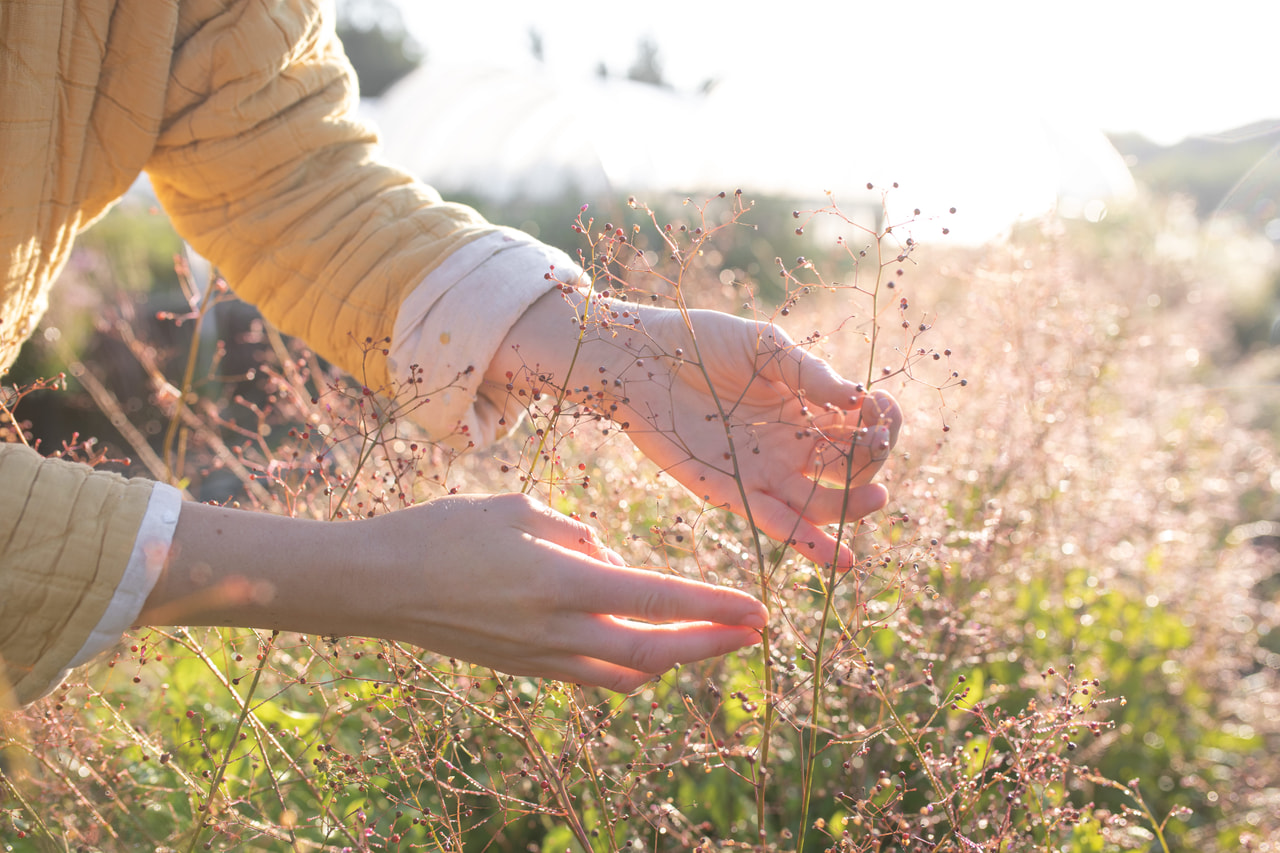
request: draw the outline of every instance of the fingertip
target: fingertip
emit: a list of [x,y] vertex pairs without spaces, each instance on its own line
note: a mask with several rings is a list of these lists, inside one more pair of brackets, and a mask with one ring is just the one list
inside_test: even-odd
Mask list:
[[757,602],[758,608],[744,615],[742,619],[738,620],[738,624],[753,631],[762,631],[766,626],[768,622],[768,612],[764,605]]
[[727,654],[736,650],[761,644],[763,640],[762,631],[740,627],[732,627],[724,630],[718,637],[718,650],[710,656],[715,656],[719,654]]
[[876,512],[884,509],[888,502],[889,496],[888,490],[881,483],[873,483],[859,488],[864,490],[867,496],[868,506],[867,512]]
[[842,573],[851,570],[856,562],[856,557],[845,536],[841,536],[838,542],[834,544],[832,553],[825,559],[819,562],[820,566],[827,569],[833,568]]
[[884,510],[889,500],[889,492],[881,483],[870,483],[851,489],[849,497],[849,520],[864,518],[874,513]]

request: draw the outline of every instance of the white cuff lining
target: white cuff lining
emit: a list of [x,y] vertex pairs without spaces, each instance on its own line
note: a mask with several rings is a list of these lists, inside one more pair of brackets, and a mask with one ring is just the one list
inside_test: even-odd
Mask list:
[[582,270],[565,253],[516,230],[501,229],[465,245],[451,255],[408,295],[401,306],[393,329],[388,368],[394,378],[406,373],[410,365],[422,367],[420,390],[430,393],[431,403],[414,408],[408,415],[436,440],[463,448],[469,440],[482,447],[512,426],[500,427],[501,412],[478,394],[483,376],[510,329],[535,301],[562,281],[581,282]]
[[[182,505],[181,493],[173,486],[157,483],[153,489],[124,573],[104,613],[80,649],[68,664],[68,668],[79,666],[117,643],[124,631],[133,624],[154,587],[167,560]],[[65,672],[58,676],[59,682]]]

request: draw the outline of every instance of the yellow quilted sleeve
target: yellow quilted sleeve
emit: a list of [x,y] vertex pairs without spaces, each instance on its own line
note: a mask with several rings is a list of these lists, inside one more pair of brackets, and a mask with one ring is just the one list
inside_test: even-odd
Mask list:
[[189,0],[181,7],[163,129],[147,168],[158,195],[183,237],[218,266],[234,289],[282,331],[304,338],[315,350],[372,388],[382,388],[388,379],[381,344],[367,357],[365,341],[380,342],[390,335],[402,299],[453,250],[494,228],[468,207],[444,203],[435,191],[376,159],[374,132],[351,117],[357,97],[354,76],[323,6],[312,2]]
[[107,608],[125,570],[154,485],[54,459],[46,459],[23,445],[0,444],[0,671],[5,675],[0,687],[0,707],[29,703],[51,688],[93,631]]

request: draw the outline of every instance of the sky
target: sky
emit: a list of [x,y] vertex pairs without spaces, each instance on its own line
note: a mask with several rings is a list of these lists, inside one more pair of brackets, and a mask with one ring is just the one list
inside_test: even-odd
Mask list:
[[1189,135],[1215,134],[1253,121],[1280,117],[1280,3],[1273,0],[1215,0],[1207,3],[1074,0],[1070,2],[948,2],[795,0],[791,3],[647,0],[641,3],[579,2],[536,3],[495,0],[471,3],[400,0],[407,24],[432,60],[502,60],[529,56],[530,28],[540,33],[547,65],[566,75],[592,74],[601,62],[620,75],[630,66],[642,37],[656,42],[665,76],[675,87],[692,91],[708,80],[732,81],[781,100],[797,94],[807,99],[844,98],[871,112],[909,110],[974,94],[1015,112],[1033,105],[1103,131],[1136,131],[1166,145]]
[[[806,199],[829,191],[842,203],[862,194],[865,185],[894,186],[892,206],[927,213],[920,229],[946,230],[952,240],[980,242],[1003,232],[1011,223],[1055,210],[1066,215],[1105,216],[1108,203],[1132,190],[1132,181],[1100,132],[1136,132],[1166,146],[1189,136],[1216,136],[1256,122],[1280,122],[1280,0],[1048,2],[1044,0],[793,0],[787,4],[761,0],[648,0],[642,3],[395,0],[438,76],[428,84],[447,91],[460,63],[517,67],[519,80],[557,78],[570,97],[573,135],[556,150],[571,156],[579,139],[623,162],[685,186],[665,164],[702,164],[721,190],[730,185],[766,195],[784,186]],[[530,136],[527,129],[501,125],[501,116],[521,110],[510,92],[471,109],[465,129],[474,135],[441,149],[427,139],[434,124],[405,132],[406,113],[440,124],[427,89],[381,114],[389,150],[396,141],[405,160],[419,156],[443,171],[422,176],[439,185],[473,156],[476,174],[494,175],[487,151]],[[629,96],[581,93],[603,63],[615,77],[625,75],[643,39],[657,45],[660,69],[697,118]],[[610,174],[612,190],[632,192],[640,182]],[[543,63],[533,64],[530,31],[542,42]],[[693,98],[709,81],[716,85],[710,98]]]

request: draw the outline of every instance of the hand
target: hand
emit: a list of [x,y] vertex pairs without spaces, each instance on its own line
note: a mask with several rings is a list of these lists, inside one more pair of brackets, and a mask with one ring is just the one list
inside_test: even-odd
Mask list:
[[782,330],[768,323],[747,321],[721,312],[693,310],[686,317],[675,311],[642,312],[642,333],[620,332],[625,346],[639,357],[624,369],[626,413],[615,415],[638,448],[700,498],[748,517],[765,535],[790,544],[820,564],[852,565],[852,552],[821,526],[854,521],[884,506],[888,495],[880,484],[870,484],[896,441],[901,422],[901,410],[887,392],[863,393],[859,386],[840,377],[826,362],[796,345]]
[[195,504],[184,504],[169,564],[138,619],[141,624],[225,625],[383,638],[404,642],[510,674],[541,676],[628,692],[676,664],[719,655],[758,641],[767,616],[764,606],[743,592],[625,566],[618,556],[599,544],[590,528],[523,495],[455,496],[356,523],[311,522]]
[[762,605],[745,593],[626,566],[618,555],[599,544],[591,528],[523,495],[443,497],[417,510],[393,513],[378,520],[389,530],[390,554],[430,551],[430,562],[446,568],[445,572],[413,567],[387,605],[388,632],[431,650],[514,674],[535,675],[628,691],[678,663],[716,656],[758,641],[767,615]]
[[[591,392],[570,394],[619,422],[640,450],[700,498],[748,517],[766,536],[792,544],[817,563],[852,567],[854,555],[822,526],[856,520],[884,506],[888,496],[882,486],[871,483],[897,439],[902,417],[897,403],[885,392],[864,393],[857,385],[840,377],[827,363],[798,346],[778,327],[712,311],[680,311],[618,303],[593,297],[583,338],[578,336],[585,295],[576,291],[548,293],[526,312],[506,338],[485,375],[491,397],[500,397],[513,381],[529,383],[537,376]],[[513,419],[524,403],[509,394],[507,415]],[[609,389],[603,401],[595,393],[601,387]]]

